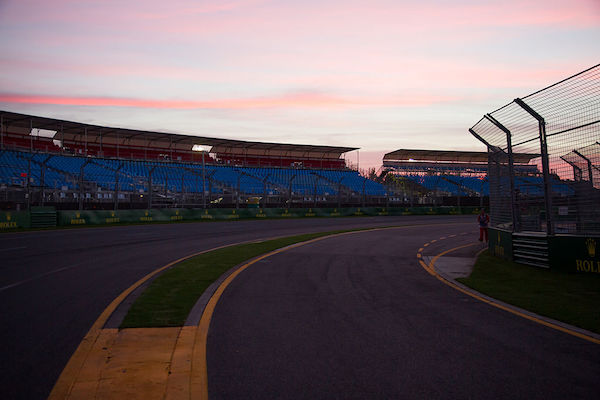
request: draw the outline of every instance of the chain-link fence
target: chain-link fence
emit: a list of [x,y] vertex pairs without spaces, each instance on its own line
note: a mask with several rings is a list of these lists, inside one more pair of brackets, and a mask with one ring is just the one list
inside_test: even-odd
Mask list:
[[548,87],[514,101],[486,115],[471,128],[470,132],[487,146],[489,155],[490,212],[492,226],[516,232],[544,232],[548,234],[600,234],[600,64]]

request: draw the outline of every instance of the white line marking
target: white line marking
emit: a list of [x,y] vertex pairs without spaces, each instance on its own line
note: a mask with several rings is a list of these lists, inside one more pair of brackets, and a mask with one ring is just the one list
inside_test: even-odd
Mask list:
[[39,279],[49,275],[57,273],[66,270],[74,268],[82,264],[77,264],[75,265],[61,268],[41,274],[21,281],[5,286],[0,288],[0,292],[2,292],[8,289]]
[[28,247],[25,246],[22,246],[18,247],[6,248],[0,249],[0,253],[2,251],[6,251],[13,250],[24,249]]

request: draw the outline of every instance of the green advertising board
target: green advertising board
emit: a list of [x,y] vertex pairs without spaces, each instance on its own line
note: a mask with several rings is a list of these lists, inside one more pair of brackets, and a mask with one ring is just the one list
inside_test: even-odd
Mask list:
[[490,254],[504,259],[511,260],[513,259],[512,250],[512,232],[506,231],[500,229],[494,228],[488,228],[488,234],[489,238],[488,247]]
[[0,231],[6,231],[21,228],[30,228],[30,213],[26,211],[0,211]]
[[472,208],[444,207],[416,207],[404,208],[394,207],[390,208],[382,207],[306,208],[258,208],[253,207],[240,209],[228,208],[186,209],[113,210],[57,211],[57,222],[59,226],[96,225],[126,223],[142,223],[161,222],[235,220],[241,219],[290,218],[343,217],[378,216],[433,215],[450,215],[472,213]]
[[548,245],[550,265],[552,269],[566,272],[570,272],[592,274],[600,274],[600,237],[596,236],[557,235],[548,237]]

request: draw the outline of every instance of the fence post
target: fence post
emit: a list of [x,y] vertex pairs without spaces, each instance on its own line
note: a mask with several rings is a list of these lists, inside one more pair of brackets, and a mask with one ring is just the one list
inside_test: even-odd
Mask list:
[[513,101],[538,121],[539,131],[539,136],[541,152],[542,165],[544,184],[544,192],[546,212],[546,224],[547,228],[546,230],[548,235],[554,235],[554,227],[552,213],[552,193],[550,175],[548,152],[547,147],[546,128],[545,119],[534,110],[521,99],[519,97]]
[[593,189],[594,186],[593,175],[593,164],[591,160],[587,157],[582,154],[578,151],[573,149],[573,153],[584,159],[586,161],[588,169],[588,173],[590,185]]
[[513,231],[518,232],[520,231],[520,227],[518,213],[519,211],[517,206],[515,188],[515,181],[514,160],[512,146],[512,136],[510,130],[498,121],[490,114],[486,114],[485,117],[488,120],[499,129],[506,134],[506,138],[508,158],[509,176],[511,196],[511,210],[513,227]]

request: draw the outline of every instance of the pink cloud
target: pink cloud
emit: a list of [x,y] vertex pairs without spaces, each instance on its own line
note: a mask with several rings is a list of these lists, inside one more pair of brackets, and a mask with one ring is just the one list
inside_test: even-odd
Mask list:
[[338,97],[315,93],[298,93],[272,97],[265,97],[230,99],[219,99],[202,101],[184,100],[162,100],[104,97],[74,97],[9,94],[0,94],[0,102],[7,103],[64,105],[77,106],[101,106],[170,109],[245,109],[268,108],[296,108],[300,107],[317,108],[358,107],[417,107],[430,105],[435,103],[457,101],[457,97],[416,94],[392,97],[367,98],[349,97]]

